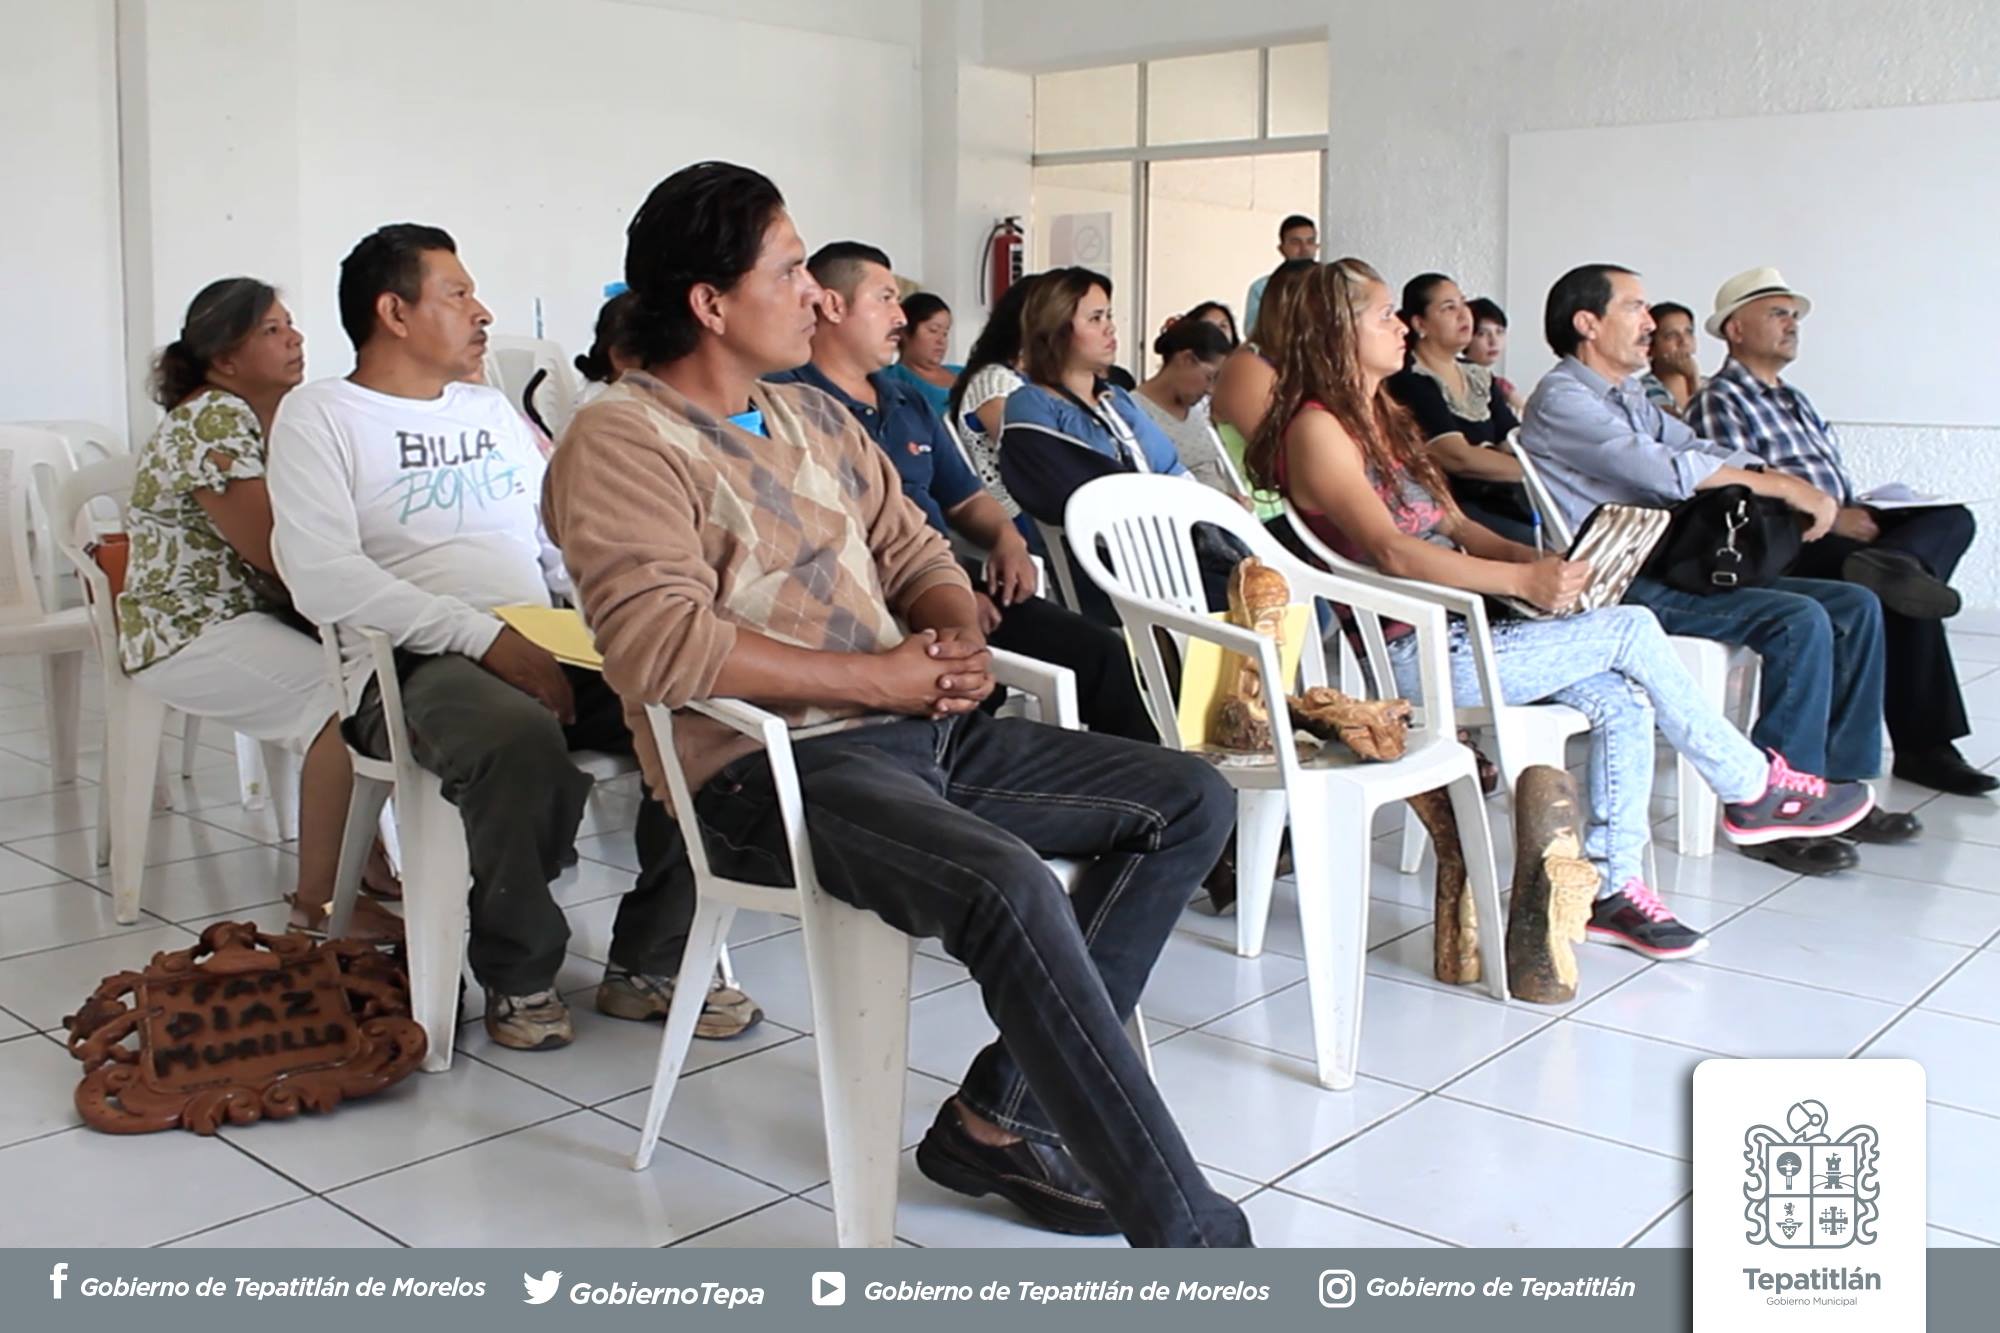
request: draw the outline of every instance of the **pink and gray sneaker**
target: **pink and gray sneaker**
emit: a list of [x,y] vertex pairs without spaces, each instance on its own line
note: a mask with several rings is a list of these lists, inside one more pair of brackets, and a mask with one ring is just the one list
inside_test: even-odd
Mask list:
[[1702,933],[1679,921],[1649,886],[1635,878],[1627,881],[1620,891],[1595,902],[1586,932],[1591,941],[1627,948],[1655,960],[1671,961],[1690,957],[1706,949],[1709,941]]
[[1766,791],[1755,800],[1725,805],[1721,822],[1725,836],[1737,846],[1755,846],[1787,839],[1828,837],[1844,833],[1861,822],[1875,806],[1872,790],[1864,781],[1834,782],[1792,770],[1783,757],[1773,750]]

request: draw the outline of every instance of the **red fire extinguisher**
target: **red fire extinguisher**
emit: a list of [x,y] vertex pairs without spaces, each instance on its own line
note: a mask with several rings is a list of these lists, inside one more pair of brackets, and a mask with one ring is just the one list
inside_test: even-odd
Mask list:
[[986,240],[987,261],[982,273],[981,300],[989,305],[998,300],[1024,274],[1025,237],[1019,216],[1007,216],[994,224]]

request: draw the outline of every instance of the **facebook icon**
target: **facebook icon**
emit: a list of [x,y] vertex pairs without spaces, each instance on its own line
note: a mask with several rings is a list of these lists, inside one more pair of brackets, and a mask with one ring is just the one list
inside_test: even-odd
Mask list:
[[69,1266],[65,1261],[55,1264],[49,1276],[52,1287],[53,1299],[60,1300],[63,1296],[63,1286],[66,1280]]

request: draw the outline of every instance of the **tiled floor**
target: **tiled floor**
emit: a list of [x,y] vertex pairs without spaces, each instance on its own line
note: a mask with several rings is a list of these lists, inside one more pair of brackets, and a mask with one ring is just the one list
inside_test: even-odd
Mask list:
[[[1219,1188],[1244,1201],[1261,1244],[1328,1246],[1687,1244],[1687,1071],[1706,1056],[1911,1055],[1930,1073],[1933,1245],[2000,1244],[2000,1192],[1963,1169],[2000,1133],[2000,801],[1950,799],[1883,783],[1886,805],[1921,808],[1929,833],[1916,848],[1867,850],[1866,873],[1803,881],[1723,849],[1708,860],[1659,857],[1669,902],[1715,937],[1700,961],[1668,966],[1587,945],[1579,1000],[1561,1008],[1506,1004],[1431,980],[1428,877],[1397,874],[1391,823],[1375,845],[1364,1039],[1356,1088],[1336,1095],[1313,1083],[1300,940],[1290,885],[1282,882],[1263,958],[1235,957],[1232,921],[1189,912],[1145,995],[1162,1089]],[[755,1034],[733,1044],[700,1043],[649,1172],[628,1170],[658,1031],[602,1018],[580,1003],[575,1047],[533,1056],[494,1049],[476,1023],[464,1027],[454,1068],[325,1117],[236,1129],[210,1140],[177,1133],[117,1139],[80,1128],[70,1101],[79,1070],[62,1048],[60,1024],[102,976],[190,942],[205,921],[234,916],[278,923],[292,870],[270,814],[239,808],[227,734],[205,734],[199,764],[155,824],[143,922],[120,928],[91,856],[95,790],[87,783],[56,791],[49,780],[37,668],[0,659],[0,1196],[37,1198],[38,1208],[0,1212],[0,1245],[822,1245],[833,1239],[799,940],[786,920],[746,915],[733,933],[735,966],[770,1017]],[[913,1144],[990,1026],[963,969],[926,944],[917,959],[905,1144]],[[595,797],[578,866],[556,886],[574,931],[562,987],[584,992],[596,982],[617,896],[628,883],[636,793],[629,778]],[[1009,1246],[1050,1244],[995,1203],[964,1200],[928,1184],[905,1154],[898,1233],[911,1245]],[[1989,617],[1990,638],[1960,634],[1977,763],[2000,764],[2000,617]],[[94,711],[86,729],[88,776],[102,729]],[[1663,795],[1654,810],[1670,840],[1675,805]]]

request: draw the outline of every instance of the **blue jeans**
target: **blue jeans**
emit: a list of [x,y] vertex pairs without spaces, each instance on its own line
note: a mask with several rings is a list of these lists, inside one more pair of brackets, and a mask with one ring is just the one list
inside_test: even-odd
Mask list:
[[[1236,802],[1228,784],[1204,760],[1149,744],[972,712],[942,721],[904,719],[797,742],[794,749],[816,869],[826,891],[913,936],[936,939],[971,971],[1001,1038],[975,1056],[958,1095],[978,1114],[1018,1135],[1064,1146],[1101,1190],[1111,1215],[1134,1245],[1222,1247],[1251,1244],[1242,1210],[1210,1186],[1123,1029],[1182,909],[1218,858],[1235,822]],[[767,883],[790,882],[768,762],[761,752],[728,765],[697,794],[697,810],[716,870],[726,876]],[[1041,860],[1046,855],[1088,862],[1067,893]]]
[[[1506,704],[1553,702],[1573,707],[1591,720],[1585,852],[1603,875],[1602,896],[1618,892],[1631,879],[1643,879],[1644,850],[1650,836],[1649,804],[1654,766],[1654,723],[1725,803],[1753,799],[1765,791],[1769,760],[1708,701],[1681,663],[1653,614],[1641,608],[1619,606],[1559,619],[1502,621],[1491,626],[1494,656]],[[1463,622],[1453,623],[1450,658],[1455,702],[1464,707],[1485,703]],[[1403,636],[1389,646],[1400,689],[1415,701],[1418,685],[1414,636]]]
[[1881,771],[1885,668],[1883,616],[1877,597],[1865,588],[1826,580],[1782,578],[1771,586],[1703,596],[1673,589],[1647,577],[1634,581],[1626,601],[1651,608],[1668,634],[1705,638],[1752,648],[1762,659],[1759,717],[1751,736],[1760,747],[1780,752],[1797,770],[1843,781],[1872,779]]

